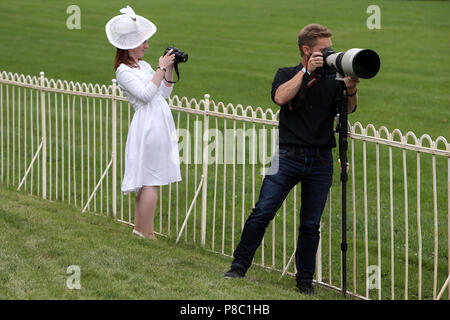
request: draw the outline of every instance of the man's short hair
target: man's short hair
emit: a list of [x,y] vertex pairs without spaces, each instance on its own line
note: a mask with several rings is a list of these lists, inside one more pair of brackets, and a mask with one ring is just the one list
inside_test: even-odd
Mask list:
[[319,24],[309,24],[302,29],[298,36],[298,44],[300,51],[302,57],[304,53],[301,46],[305,45],[312,47],[315,45],[318,38],[328,38],[332,36],[332,31],[325,27]]

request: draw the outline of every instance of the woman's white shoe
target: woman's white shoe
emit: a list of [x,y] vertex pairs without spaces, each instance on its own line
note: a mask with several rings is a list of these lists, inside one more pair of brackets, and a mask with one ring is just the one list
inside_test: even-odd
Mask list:
[[140,232],[134,229],[132,233],[135,235],[139,236],[140,237],[153,240],[157,240],[158,239],[154,236],[156,235],[153,235],[149,237],[148,237],[144,235]]
[[132,233],[135,235],[145,238],[146,238],[143,234],[138,231],[134,229]]

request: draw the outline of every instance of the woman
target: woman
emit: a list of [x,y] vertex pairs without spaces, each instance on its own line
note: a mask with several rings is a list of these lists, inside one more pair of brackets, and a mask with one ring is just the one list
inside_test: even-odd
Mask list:
[[181,180],[179,162],[177,138],[173,118],[166,100],[172,92],[173,66],[175,56],[170,51],[164,57],[160,57],[157,69],[153,70],[149,64],[142,59],[148,47],[148,40],[156,31],[155,25],[145,18],[137,15],[128,7],[120,10],[123,14],[113,18],[106,24],[106,32],[109,40],[117,49],[114,67],[116,71],[116,76],[119,86],[135,109],[134,115],[129,129],[125,151],[125,172],[121,187],[122,193],[136,192],[134,234],[151,239],[156,239],[154,232],[154,216],[159,186]]

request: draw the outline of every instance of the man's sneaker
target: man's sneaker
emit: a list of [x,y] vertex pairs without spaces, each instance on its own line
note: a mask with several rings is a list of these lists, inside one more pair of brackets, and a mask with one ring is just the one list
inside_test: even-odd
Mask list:
[[224,277],[227,278],[242,278],[244,277],[244,273],[240,270],[236,269],[230,269],[229,271],[225,273]]
[[314,288],[312,284],[313,283],[307,282],[298,282],[297,285],[297,287],[300,293],[301,293],[313,296],[314,294]]

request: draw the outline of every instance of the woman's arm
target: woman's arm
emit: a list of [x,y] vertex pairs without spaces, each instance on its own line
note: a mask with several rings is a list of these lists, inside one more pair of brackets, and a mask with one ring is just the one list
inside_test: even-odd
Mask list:
[[169,82],[165,81],[167,80],[169,81],[173,81],[173,67],[169,67],[166,72],[165,76],[165,80],[163,80],[160,88],[162,97],[168,99],[170,96],[172,92],[173,88],[173,84]]
[[116,77],[118,82],[121,87],[128,92],[133,96],[140,100],[147,102],[151,101],[155,95],[159,87],[152,81],[145,86],[132,70],[125,69],[118,71]]
[[173,61],[175,57],[172,53],[172,56],[169,51],[165,56],[159,58],[159,67],[156,71],[150,83],[145,86],[137,77],[132,70],[120,70],[116,76],[119,83],[121,87],[122,87],[132,95],[140,100],[147,102],[151,101],[155,95],[157,91],[160,86],[164,76],[164,71],[160,68],[165,68],[167,69],[173,66]]
[[[172,53],[173,49],[172,49],[168,52],[167,52],[165,56],[159,58],[159,65],[154,76],[153,75],[152,82],[158,87],[159,87],[164,77],[165,72],[166,74],[166,78],[170,81],[172,81],[173,75],[172,77],[173,71],[173,64],[175,57],[174,53],[173,55]],[[166,82],[167,86],[171,86],[172,85]],[[166,71],[163,70],[165,69]]]
[[166,87],[172,87],[172,83],[167,82],[166,80],[171,81],[173,81],[173,68],[174,70],[173,63],[172,65],[168,67],[165,75],[165,79],[164,83]]

